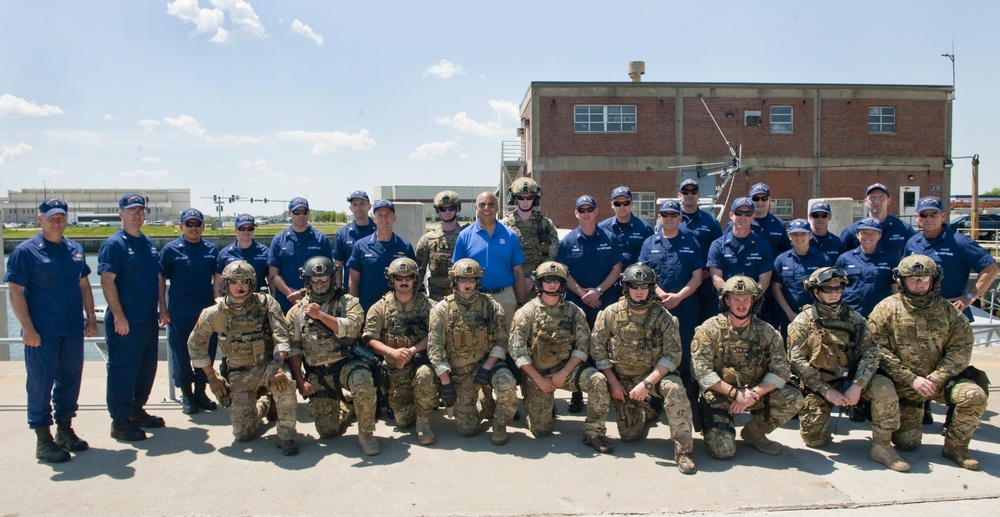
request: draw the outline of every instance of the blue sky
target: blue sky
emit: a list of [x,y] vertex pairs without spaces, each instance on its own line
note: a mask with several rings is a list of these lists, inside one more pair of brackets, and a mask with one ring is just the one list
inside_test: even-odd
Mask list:
[[[345,211],[347,192],[393,184],[494,184],[499,176],[501,141],[515,139],[517,109],[531,81],[627,81],[627,61],[646,61],[644,81],[950,84],[953,40],[957,71],[953,155],[981,154],[980,191],[1000,186],[1000,174],[990,174],[996,153],[995,88],[999,82],[995,23],[1000,14],[997,2],[749,2],[595,2],[591,1],[421,2],[330,2],[291,0],[64,1],[4,0],[0,5],[0,165],[0,192],[28,187],[191,188],[194,206],[211,211],[211,194],[280,198],[306,195],[314,208]],[[956,160],[952,188],[957,195],[971,192],[970,160]],[[284,206],[237,203],[225,211],[276,215]]]

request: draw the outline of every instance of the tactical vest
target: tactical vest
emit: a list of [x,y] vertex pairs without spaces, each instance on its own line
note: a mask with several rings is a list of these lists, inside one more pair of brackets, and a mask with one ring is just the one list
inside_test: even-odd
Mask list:
[[659,315],[654,306],[645,316],[636,316],[635,319],[641,319],[641,324],[633,320],[627,303],[617,303],[613,307],[609,348],[609,354],[614,364],[615,371],[625,376],[641,375],[649,372],[655,365],[663,354],[662,346],[658,346],[655,336],[655,321]]
[[427,298],[417,293],[409,304],[411,310],[399,311],[401,304],[395,300],[394,292],[389,292],[382,299],[386,309],[379,340],[390,347],[396,349],[409,347],[424,339],[428,334],[428,316],[430,308],[430,304]]
[[762,322],[754,317],[747,331],[747,339],[743,338],[737,330],[728,324],[720,326],[720,342],[717,346],[714,362],[714,370],[728,383],[738,388],[752,387],[759,383],[767,372],[770,361],[770,348],[765,341]]
[[492,298],[487,295],[480,293],[470,307],[463,312],[454,296],[448,299],[449,309],[449,324],[446,330],[446,348],[449,360],[453,368],[459,368],[485,359],[494,341],[493,328],[493,312],[490,306]]
[[573,307],[564,302],[553,308],[547,308],[540,302],[533,301],[533,313],[534,317],[531,323],[532,332],[528,347],[533,366],[540,371],[545,371],[553,368],[568,360],[573,350],[577,320],[580,315]]
[[802,310],[808,311],[812,324],[812,330],[807,340],[810,346],[811,354],[808,359],[811,366],[818,371],[823,381],[828,383],[840,379],[847,378],[851,373],[851,367],[857,360],[860,350],[860,341],[863,335],[862,322],[851,322],[850,311],[845,310],[841,318],[821,318],[815,306],[807,305]]
[[505,225],[513,229],[520,239],[525,260],[524,265],[527,274],[529,268],[533,271],[540,263],[549,259],[550,236],[544,223],[544,218],[537,210],[533,210],[531,217],[526,220],[521,220],[517,216],[515,211],[508,214],[503,221]]
[[214,328],[226,330],[218,333],[218,343],[226,357],[227,365],[231,368],[240,368],[262,363],[270,359],[273,354],[274,343],[267,308],[265,295],[261,293],[252,293],[242,311],[231,310],[223,301],[215,315]]
[[[309,365],[322,365],[341,360],[345,357],[343,345],[356,341],[359,337],[347,338],[339,338],[330,331],[319,326],[322,325],[304,314],[304,308],[311,302],[308,297],[298,302],[303,319],[303,326],[300,330],[301,340],[301,347],[304,357]],[[344,312],[343,304],[346,299],[342,296],[338,296],[321,306],[321,310],[339,318],[344,317]],[[333,312],[328,311],[332,305]]]
[[430,278],[429,282],[431,286],[443,289],[450,288],[450,281],[448,277],[449,270],[452,264],[452,258],[457,238],[459,232],[444,232],[440,228],[430,233],[428,240],[428,269],[430,273]]

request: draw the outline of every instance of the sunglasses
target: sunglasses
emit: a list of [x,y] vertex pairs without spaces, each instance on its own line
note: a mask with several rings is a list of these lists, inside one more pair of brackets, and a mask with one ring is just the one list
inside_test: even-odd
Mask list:
[[232,279],[227,282],[231,285],[235,284],[244,285],[249,285],[251,281],[246,279]]
[[936,217],[942,212],[922,212],[917,214],[917,217],[922,218],[931,218]]
[[828,286],[825,285],[818,288],[821,292],[826,293],[830,293],[843,292],[844,290],[844,285]]
[[552,275],[554,276],[544,276],[539,280],[543,283],[560,283],[564,280],[560,277],[556,276]]
[[416,276],[414,275],[396,275],[392,278],[396,281],[405,282],[411,282],[415,280]]
[[190,228],[197,228],[202,227],[203,223],[202,221],[194,220],[192,221],[188,221],[184,222],[184,226]]
[[734,212],[734,215],[740,217],[746,217],[753,216],[754,213],[751,211],[738,211]]
[[255,227],[251,226],[244,226],[237,228],[238,231],[247,232],[251,232],[255,230]]
[[755,202],[769,201],[769,196],[765,195],[761,195],[763,196],[754,196],[750,199]]
[[826,213],[818,212],[819,213],[814,213],[810,214],[810,217],[816,219],[825,219],[830,217],[830,213]]
[[292,214],[298,216],[305,215],[309,214],[309,209],[297,209],[292,211]]
[[680,217],[680,214],[676,212],[660,212],[659,215],[660,217],[669,218],[675,218]]
[[627,286],[629,289],[642,290],[648,290],[651,288],[651,284],[639,283],[628,283]]
[[496,209],[498,207],[497,203],[493,202],[485,203],[486,202],[482,202],[477,204],[477,207],[481,209],[488,208]]
[[518,195],[514,195],[515,199],[519,201],[530,201],[534,200],[535,196],[533,195],[524,196]]
[[458,207],[453,205],[454,206],[450,206],[442,207],[437,208],[437,212],[441,213],[446,212],[448,212],[457,211]]
[[578,208],[577,211],[579,213],[591,213],[595,211],[596,209],[595,207],[592,207],[588,208]]
[[687,189],[683,189],[679,192],[683,195],[697,195],[700,191],[696,189],[693,190]]
[[613,206],[618,207],[629,206],[633,203],[632,202],[631,200],[627,200],[623,201],[614,201],[612,202]]

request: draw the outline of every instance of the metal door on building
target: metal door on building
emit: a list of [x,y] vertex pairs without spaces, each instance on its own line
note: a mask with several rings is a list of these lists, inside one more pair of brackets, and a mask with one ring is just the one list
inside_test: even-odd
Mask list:
[[899,218],[908,224],[916,228],[918,225],[916,219],[916,205],[920,195],[920,186],[901,186],[899,190]]

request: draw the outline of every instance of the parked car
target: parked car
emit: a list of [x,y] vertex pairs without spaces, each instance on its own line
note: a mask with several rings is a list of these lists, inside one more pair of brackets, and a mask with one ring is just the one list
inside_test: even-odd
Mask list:
[[[978,224],[979,234],[979,238],[983,240],[994,240],[1000,230],[1000,215],[996,214],[980,214]],[[967,234],[971,231],[971,215],[966,214],[952,218],[949,224],[952,228]]]

